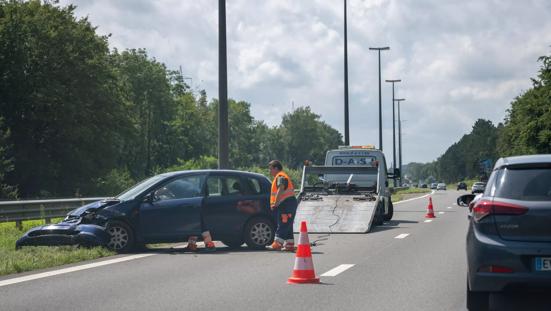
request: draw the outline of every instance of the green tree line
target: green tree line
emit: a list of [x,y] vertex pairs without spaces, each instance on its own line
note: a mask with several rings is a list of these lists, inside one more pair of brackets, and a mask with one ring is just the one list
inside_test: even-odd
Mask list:
[[409,163],[404,173],[413,181],[432,179],[447,182],[456,182],[464,179],[483,178],[485,173],[481,161],[488,160],[492,166],[499,157],[532,154],[551,154],[551,56],[542,56],[538,60],[541,64],[537,77],[532,79],[532,87],[515,98],[512,102],[503,122],[495,125],[491,121],[480,119],[476,121],[470,133],[463,136],[459,141],[448,148],[436,161],[429,163]]
[[[163,63],[149,56],[145,49],[109,50],[109,37],[98,35],[88,19],[75,17],[75,7],[40,1],[0,0],[0,199],[102,195],[111,195],[150,175],[176,169],[214,168],[217,162],[218,116],[218,100],[209,100],[205,91],[193,92],[185,82],[181,73],[167,68]],[[229,99],[230,164],[234,168],[266,167],[268,160],[278,158],[291,168],[297,168],[306,159],[322,164],[325,151],[342,144],[342,135],[307,106],[283,115],[281,125],[269,126],[251,115],[251,103]]]

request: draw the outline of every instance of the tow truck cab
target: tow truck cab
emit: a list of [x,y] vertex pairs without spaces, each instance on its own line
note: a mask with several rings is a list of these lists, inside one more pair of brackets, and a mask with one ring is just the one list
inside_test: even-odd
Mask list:
[[[364,145],[360,146],[341,146],[337,149],[327,151],[325,161],[325,166],[356,166],[377,167],[377,175],[360,175],[356,176],[342,175],[331,175],[325,176],[328,182],[348,183],[352,182],[358,184],[366,183],[373,184],[377,184],[376,193],[384,204],[384,208],[385,220],[391,220],[393,213],[393,206],[391,200],[391,194],[388,188],[388,177],[386,160],[383,152],[377,149],[372,145]],[[350,178],[354,179],[352,181],[348,180]]]

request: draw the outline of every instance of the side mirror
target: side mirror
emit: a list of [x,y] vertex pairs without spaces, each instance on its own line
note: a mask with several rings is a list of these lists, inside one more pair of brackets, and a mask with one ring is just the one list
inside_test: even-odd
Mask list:
[[466,194],[457,198],[457,203],[459,206],[463,206],[467,207],[472,202],[475,197],[475,195],[473,194]]
[[387,179],[385,182],[385,187],[387,187],[388,189],[389,184]]
[[154,199],[154,193],[152,192],[148,194],[144,197],[143,202],[146,203],[151,203],[149,204],[153,203]]
[[395,168],[394,171],[394,175],[397,176],[402,176],[400,175],[401,173],[399,168]]

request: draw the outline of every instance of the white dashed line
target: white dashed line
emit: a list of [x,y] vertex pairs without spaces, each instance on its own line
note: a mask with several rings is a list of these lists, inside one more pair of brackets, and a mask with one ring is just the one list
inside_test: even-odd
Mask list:
[[433,221],[432,219],[428,219],[423,222],[428,223],[429,223]]
[[0,287],[23,282],[64,274],[93,268],[112,264],[147,257],[152,256],[157,254],[140,254],[138,255],[133,255],[115,259],[107,260],[95,263],[88,264],[57,270],[20,277],[0,281]]
[[450,206],[446,208],[450,209],[453,207]]
[[427,194],[423,196],[410,199],[394,202],[392,203],[395,204],[399,204],[411,201],[420,199],[425,198],[435,193],[434,189],[432,192]]
[[321,275],[323,277],[332,277],[336,276],[341,273],[345,271],[354,266],[354,264],[342,264],[328,271]]
[[410,235],[409,233],[403,233],[405,234],[401,234],[395,237],[395,239],[403,239]]
[[438,212],[438,214],[444,214],[446,212]]

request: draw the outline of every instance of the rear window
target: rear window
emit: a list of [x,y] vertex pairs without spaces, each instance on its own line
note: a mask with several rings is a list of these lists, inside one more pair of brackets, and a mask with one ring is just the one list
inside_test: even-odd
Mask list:
[[511,167],[502,170],[496,182],[495,196],[497,197],[509,199],[531,201],[551,201],[551,167],[535,167],[529,168],[523,167],[519,168]]

